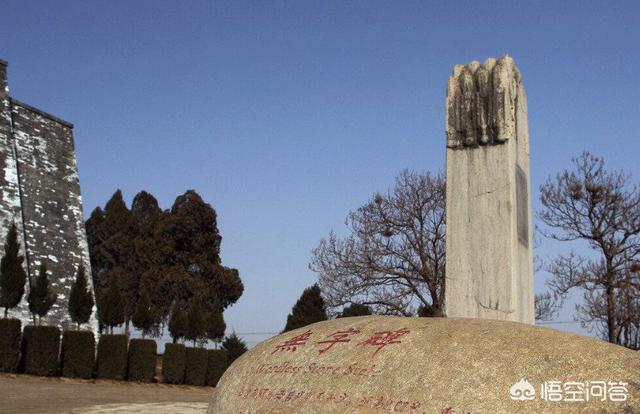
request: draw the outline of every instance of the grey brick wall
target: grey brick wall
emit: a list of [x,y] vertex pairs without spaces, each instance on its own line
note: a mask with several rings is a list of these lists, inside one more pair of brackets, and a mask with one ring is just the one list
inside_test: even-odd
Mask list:
[[[79,265],[83,263],[91,282],[89,258],[73,137],[73,126],[69,123],[7,96],[5,92],[0,129],[0,164],[5,170],[4,177],[0,178],[3,188],[0,204],[0,221],[3,225],[2,234],[6,233],[6,224],[15,217],[20,220],[22,235],[26,242],[26,256],[25,265],[32,281],[36,276],[41,262],[46,261],[52,286],[58,298],[45,322],[65,328],[71,326],[67,309],[69,292]],[[29,315],[25,299],[13,314],[27,322]],[[0,65],[0,76],[6,85],[6,65]],[[97,329],[97,320],[93,316],[91,322],[93,329]]]

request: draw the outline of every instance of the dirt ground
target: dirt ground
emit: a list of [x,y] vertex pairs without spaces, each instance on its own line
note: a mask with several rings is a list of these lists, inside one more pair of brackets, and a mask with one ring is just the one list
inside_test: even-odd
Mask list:
[[213,387],[196,387],[161,384],[141,384],[102,380],[79,380],[63,378],[50,378],[22,375],[0,374],[0,413],[41,414],[45,413],[60,414],[105,414],[109,413],[164,414],[174,413],[189,414],[204,414],[213,392]]

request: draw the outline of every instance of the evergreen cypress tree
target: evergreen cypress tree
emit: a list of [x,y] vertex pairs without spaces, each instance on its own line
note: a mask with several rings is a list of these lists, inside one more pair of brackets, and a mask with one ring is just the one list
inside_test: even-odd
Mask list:
[[425,305],[420,306],[418,310],[418,316],[421,317],[435,317],[439,316],[439,315],[433,307],[425,304]]
[[211,298],[216,297],[223,309],[236,302],[242,294],[244,289],[237,270],[221,266],[220,247],[222,238],[217,227],[217,214],[213,207],[207,203],[193,190],[188,190],[182,195],[177,197],[169,213],[160,221],[159,230],[156,236],[158,249],[162,249],[165,257],[170,259],[170,265],[181,268],[192,277],[184,282],[194,281],[194,289],[202,302]]
[[80,325],[88,322],[94,303],[91,291],[88,287],[84,266],[80,264],[75,281],[71,288],[68,305],[69,314],[73,322],[77,324],[78,331],[80,329]]
[[173,304],[168,325],[169,332],[173,340],[173,343],[177,343],[178,340],[184,338],[186,334],[187,324],[187,314],[177,302]]
[[324,301],[321,295],[321,291],[318,285],[314,283],[314,285],[304,290],[299,299],[293,307],[291,312],[288,316],[284,332],[292,330],[317,322],[327,320],[326,309]]
[[151,194],[145,191],[141,191],[135,195],[131,205],[131,213],[138,223],[141,232],[153,231],[153,226],[155,226],[162,215],[162,210],[159,206],[156,198]]
[[216,343],[221,342],[224,337],[225,332],[226,328],[226,324],[224,320],[222,312],[216,309],[212,311],[207,313],[205,320],[205,334],[206,338]]
[[121,325],[125,320],[123,305],[123,299],[120,290],[118,277],[119,273],[115,272],[110,272],[111,274],[108,280],[107,287],[102,289],[99,298],[99,316],[102,323],[110,328],[110,332],[113,332],[113,327]]
[[155,324],[155,319],[152,311],[150,302],[148,296],[144,293],[137,302],[132,318],[132,322],[135,327],[141,330],[143,338],[152,331]]
[[[146,294],[150,304],[150,312],[155,320],[154,328],[158,327],[160,321],[169,317],[172,303],[175,295],[168,289],[165,281],[168,271],[166,263],[170,250],[165,248],[166,241],[157,235],[159,225],[164,216],[163,212],[154,196],[144,190],[135,195],[131,205],[131,213],[137,224],[138,231],[134,241],[135,252],[132,267],[137,276],[138,282],[137,292],[139,301]],[[134,314],[138,308],[134,307]]]
[[[217,227],[217,215],[214,209],[193,190],[189,190],[176,199],[170,210],[163,211],[154,196],[143,191],[136,195],[129,211],[120,191],[116,191],[103,209],[97,208],[86,223],[95,291],[101,293],[108,283],[110,274],[114,271],[120,272],[119,282],[122,298],[126,325],[130,321],[137,308],[136,301],[147,294],[156,324],[170,317],[173,302],[191,298],[207,305],[205,311],[210,311],[210,298],[218,298],[221,311],[236,302],[243,292],[244,288],[237,270],[223,266],[220,257],[221,236]],[[98,309],[102,305],[98,299]]]
[[368,306],[360,304],[355,303],[343,309],[343,311],[338,318],[344,317],[363,316],[371,315],[372,314],[371,310]]
[[91,270],[93,285],[96,290],[100,287],[103,287],[100,276],[105,273],[109,265],[109,261],[107,256],[104,251],[102,244],[104,240],[104,233],[102,223],[103,222],[105,213],[100,207],[96,207],[92,212],[89,219],[86,220],[85,225],[90,258]]
[[[101,248],[106,258],[108,258],[107,267],[110,271],[117,269],[119,273],[118,282],[122,291],[120,291],[125,322],[125,329],[128,333],[129,322],[133,313],[138,295],[139,277],[141,273],[136,265],[134,240],[139,232],[137,221],[125,204],[121,191],[117,190],[105,206],[103,218],[99,224],[100,231],[102,239]],[[105,282],[109,283],[110,279]]]
[[49,311],[56,301],[57,297],[51,289],[48,277],[46,263],[43,261],[40,266],[39,273],[34,283],[31,288],[27,299],[29,305],[29,309],[32,314],[38,318],[38,324],[40,324],[41,320]]
[[18,305],[24,294],[24,289],[27,276],[22,265],[24,257],[19,255],[19,248],[17,228],[14,222],[10,228],[6,238],[4,249],[5,253],[0,262],[0,307],[5,307],[4,316],[7,319],[8,310]]
[[234,332],[225,339],[222,344],[222,349],[226,350],[228,354],[228,363],[229,365],[243,354],[248,351],[246,344]]
[[195,347],[196,341],[204,336],[205,328],[205,323],[203,315],[202,309],[198,301],[193,300],[187,314],[187,323],[186,327],[185,338],[193,341]]

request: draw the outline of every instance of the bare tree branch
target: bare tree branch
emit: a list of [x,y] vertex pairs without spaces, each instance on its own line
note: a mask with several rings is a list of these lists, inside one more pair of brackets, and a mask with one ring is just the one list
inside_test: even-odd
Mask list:
[[552,320],[556,318],[560,307],[562,302],[556,297],[549,292],[535,295],[535,317],[536,321],[548,321]]
[[637,311],[639,286],[638,279],[632,268],[640,253],[640,192],[637,186],[630,184],[630,177],[620,171],[606,171],[603,159],[586,152],[574,160],[574,171],[566,170],[553,179],[549,179],[540,187],[542,208],[537,217],[548,227],[542,232],[547,237],[561,241],[585,240],[596,257],[588,260],[573,253],[556,257],[545,267],[554,277],[548,284],[555,296],[563,298],[574,288],[583,290],[584,302],[576,307],[578,320],[610,342],[637,348],[640,315]]
[[443,176],[403,171],[396,179],[395,187],[385,195],[377,194],[357,210],[349,213],[346,222],[351,234],[339,240],[333,232],[313,250],[310,268],[319,274],[319,283],[331,312],[336,312],[345,305],[357,303],[371,306],[376,313],[410,315],[415,314],[420,307],[429,307],[435,315],[443,314],[445,259],[445,181]]

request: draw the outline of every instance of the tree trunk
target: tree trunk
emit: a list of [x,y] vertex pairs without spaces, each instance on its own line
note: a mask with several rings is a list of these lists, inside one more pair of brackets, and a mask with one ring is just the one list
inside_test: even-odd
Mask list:
[[614,290],[612,284],[612,278],[610,275],[609,278],[606,290],[607,309],[608,341],[611,343],[617,343],[616,338],[615,311],[615,303]]
[[445,317],[442,304],[438,303],[434,305],[434,317]]
[[4,314],[4,315],[5,320],[8,316],[8,308],[5,307]]

